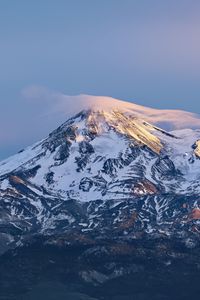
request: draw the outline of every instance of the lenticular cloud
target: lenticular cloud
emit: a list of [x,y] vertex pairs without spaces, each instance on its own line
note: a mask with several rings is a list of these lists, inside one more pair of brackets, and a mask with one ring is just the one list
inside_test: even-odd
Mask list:
[[200,116],[193,113],[180,110],[163,110],[146,107],[136,104],[129,102],[123,101],[109,97],[102,96],[82,95],[71,96],[67,95],[57,92],[51,91],[47,89],[42,87],[33,86],[26,88],[23,92],[23,96],[28,99],[32,101],[43,101],[48,104],[48,109],[47,114],[56,114],[56,118],[60,116],[66,116],[66,118],[83,110],[87,110],[88,109],[104,111],[115,110],[119,110],[131,115],[134,117],[138,117],[147,121],[166,130],[172,130],[189,128],[196,129],[200,128]]

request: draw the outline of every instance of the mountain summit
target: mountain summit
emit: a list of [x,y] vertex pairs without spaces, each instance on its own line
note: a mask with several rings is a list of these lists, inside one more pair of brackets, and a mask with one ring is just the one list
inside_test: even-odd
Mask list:
[[138,230],[149,235],[164,229],[166,235],[177,230],[173,224],[185,224],[185,218],[190,218],[198,207],[200,153],[200,130],[187,129],[168,132],[151,124],[139,116],[123,105],[109,106],[99,102],[95,107],[90,106],[69,119],[46,138],[0,163],[0,189],[1,237],[2,252],[8,247],[23,243],[24,239],[36,234],[41,234],[45,236],[64,233],[100,234],[101,230],[124,235],[122,228],[126,228],[126,235],[137,235]]

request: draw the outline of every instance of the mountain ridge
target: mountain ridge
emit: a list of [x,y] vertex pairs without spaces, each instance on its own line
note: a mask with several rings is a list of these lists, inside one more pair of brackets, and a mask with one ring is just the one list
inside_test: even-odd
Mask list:
[[110,236],[111,232],[122,238],[136,238],[139,233],[151,237],[155,235],[176,236],[182,235],[187,239],[192,233],[194,223],[198,229],[199,192],[199,149],[200,131],[191,129],[174,131],[169,133],[142,119],[115,108],[103,111],[96,108],[95,110],[85,110],[70,118],[46,138],[22,151],[14,156],[0,163],[0,213],[1,217],[0,228],[0,238],[4,249],[18,245],[23,245],[25,238],[38,234],[46,236],[65,234],[70,243],[77,243],[77,234],[87,237]]

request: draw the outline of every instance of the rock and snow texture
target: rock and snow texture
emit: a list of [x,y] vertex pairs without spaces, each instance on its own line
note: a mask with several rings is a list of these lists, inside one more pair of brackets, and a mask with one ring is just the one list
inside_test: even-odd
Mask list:
[[[200,154],[200,130],[187,129],[174,131],[169,133],[136,116],[130,109],[106,106],[101,103],[101,107],[86,109],[69,119],[46,138],[0,163],[0,212],[1,218],[0,225],[3,229],[2,234],[7,233],[7,238],[11,240],[13,232],[15,236],[20,236],[20,232],[46,232],[80,228],[85,231],[106,227],[111,229],[122,223],[133,224],[137,221],[148,232],[154,232],[152,222],[158,225],[165,224],[169,226],[177,221],[185,198],[190,199],[190,209],[198,208],[198,196],[200,192],[199,180]],[[123,224],[126,232],[130,226]]]
[[198,185],[200,160],[199,155],[199,147],[200,131],[188,129],[176,131],[169,133],[129,114],[115,109],[111,110],[106,108],[106,110],[87,110],[81,112],[67,121],[43,140],[0,163],[0,190],[2,194],[8,189],[11,179],[15,178],[20,184],[35,190],[37,194],[46,193],[66,199],[74,199],[82,201],[87,201],[101,199],[105,200],[130,198],[135,194],[141,195],[173,192],[177,194],[199,193],[200,189]]

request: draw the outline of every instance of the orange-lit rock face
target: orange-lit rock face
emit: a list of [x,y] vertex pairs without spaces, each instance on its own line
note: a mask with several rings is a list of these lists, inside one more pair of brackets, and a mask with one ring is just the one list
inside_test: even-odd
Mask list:
[[194,152],[197,157],[200,158],[200,140],[199,140],[195,142],[195,148]]
[[200,209],[198,208],[194,208],[191,213],[190,215],[190,219],[195,220],[196,220],[200,219]]
[[11,177],[10,175],[10,180],[15,183],[18,184],[25,184],[25,183],[20,177],[12,175]]
[[140,195],[155,194],[157,193],[157,189],[151,182],[146,180],[147,181],[142,181],[137,183],[134,188],[134,191],[133,189],[134,194]]
[[160,152],[162,148],[163,147],[161,142],[158,137],[157,137],[153,134],[154,128],[154,127],[136,118],[130,117],[118,111],[112,111],[112,113],[103,113],[105,119],[108,123],[112,125],[115,130],[120,133],[127,136],[135,141],[139,144],[143,144],[146,145],[152,150],[156,153],[160,153]]
[[153,151],[159,154],[163,146],[159,138],[155,134],[154,136],[154,131],[156,131],[155,127],[137,118],[131,117],[121,112],[116,110],[109,111],[111,112],[105,111],[91,111],[87,119],[87,125],[89,128],[91,134],[102,134],[107,131],[106,124],[120,134],[128,137],[132,140],[139,145],[145,145],[149,147]]

